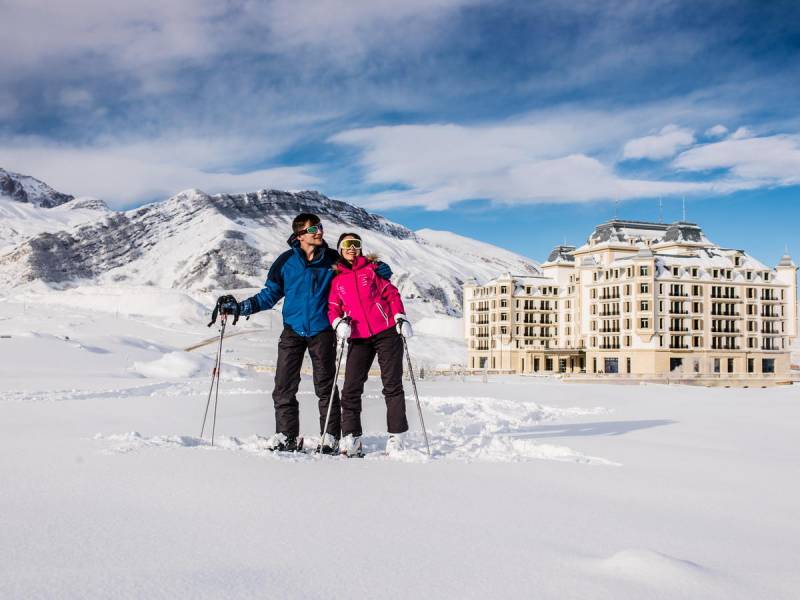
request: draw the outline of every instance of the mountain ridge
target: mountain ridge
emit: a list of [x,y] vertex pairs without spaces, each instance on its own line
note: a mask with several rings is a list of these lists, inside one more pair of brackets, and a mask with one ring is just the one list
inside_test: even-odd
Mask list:
[[316,191],[289,192],[265,189],[244,194],[209,194],[192,187],[162,201],[154,202],[126,211],[96,210],[96,217],[72,227],[52,228],[28,237],[0,255],[0,281],[10,287],[38,280],[59,287],[83,283],[148,285],[206,292],[261,287],[272,262],[286,249],[293,217],[300,212],[313,212],[321,217],[329,243],[345,231],[358,232],[364,240],[365,252],[376,252],[391,266],[395,274],[393,280],[405,297],[433,303],[440,311],[461,315],[463,283],[471,278],[488,279],[505,270],[524,273],[539,273],[537,263],[509,251],[449,232],[414,231],[364,209],[328,197]]

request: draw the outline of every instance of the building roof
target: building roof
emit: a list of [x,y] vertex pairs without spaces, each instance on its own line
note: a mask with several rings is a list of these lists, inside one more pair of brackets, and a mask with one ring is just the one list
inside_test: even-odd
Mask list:
[[576,249],[576,247],[571,245],[559,245],[552,250],[549,255],[546,262],[565,263],[575,263],[575,258],[573,253]]
[[592,245],[607,243],[644,244],[655,244],[669,242],[681,242],[705,244],[711,244],[698,224],[684,221],[678,221],[670,224],[630,220],[614,219],[596,226],[586,243]]

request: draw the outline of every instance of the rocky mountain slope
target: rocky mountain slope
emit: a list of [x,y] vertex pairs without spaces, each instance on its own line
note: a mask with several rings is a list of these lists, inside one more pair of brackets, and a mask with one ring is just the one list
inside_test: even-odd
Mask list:
[[[487,279],[502,271],[537,273],[538,265],[516,254],[450,233],[425,230],[416,232],[349,204],[312,192],[291,193],[266,189],[255,193],[209,195],[199,190],[187,190],[168,199],[122,213],[94,208],[94,218],[73,227],[50,226],[0,253],[0,284],[10,286],[36,281],[60,286],[89,281],[101,284],[120,283],[212,292],[261,287],[272,262],[285,250],[293,216],[301,212],[314,212],[323,219],[327,241],[334,242],[343,231],[356,231],[364,238],[365,252],[374,252],[391,265],[395,273],[394,280],[405,297],[418,297],[451,314],[461,314],[463,283],[470,278]],[[46,199],[37,206],[39,216],[57,209],[43,209]]]

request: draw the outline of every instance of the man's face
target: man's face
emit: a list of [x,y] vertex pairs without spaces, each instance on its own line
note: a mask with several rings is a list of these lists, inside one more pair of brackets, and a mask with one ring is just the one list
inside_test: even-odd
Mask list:
[[[300,242],[302,244],[309,246],[320,246],[323,242],[323,227],[321,223],[314,225],[313,226],[309,220],[303,225],[303,229],[298,233],[297,238]],[[310,227],[312,231],[307,231]]]

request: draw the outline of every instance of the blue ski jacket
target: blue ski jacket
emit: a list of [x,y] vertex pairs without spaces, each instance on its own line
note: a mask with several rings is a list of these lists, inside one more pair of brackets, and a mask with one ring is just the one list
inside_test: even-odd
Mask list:
[[[331,282],[335,274],[331,267],[339,260],[339,254],[325,243],[316,250],[312,260],[308,261],[296,238],[293,234],[287,241],[290,248],[274,261],[268,273],[264,288],[257,294],[240,303],[241,315],[249,315],[264,310],[270,310],[281,298],[285,298],[282,312],[284,324],[300,336],[311,337],[331,328],[327,315],[328,299]],[[387,279],[391,278],[391,271],[386,264],[381,264],[388,273]]]

